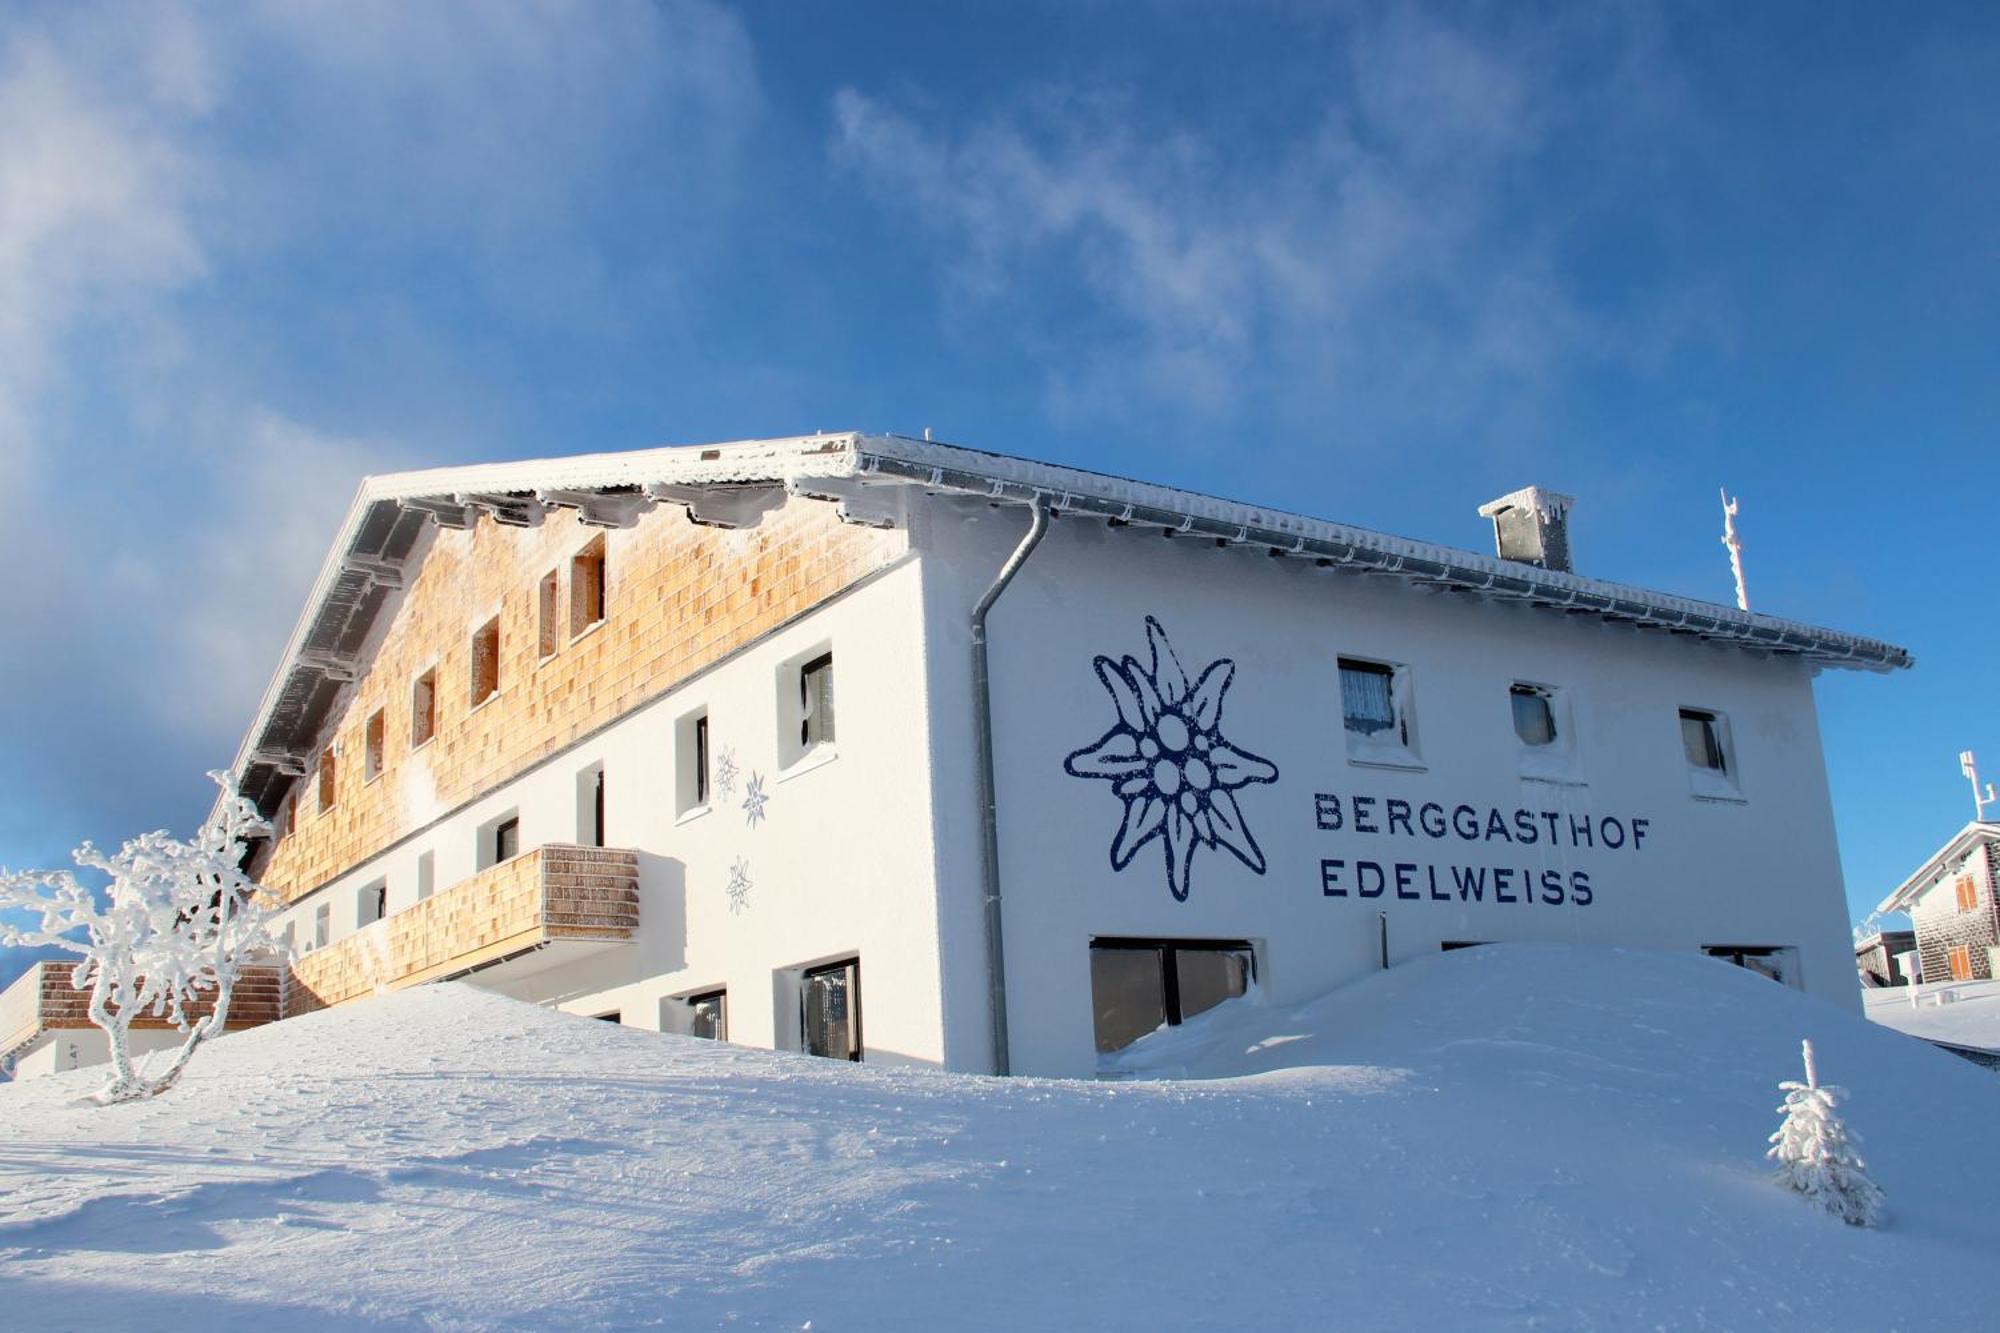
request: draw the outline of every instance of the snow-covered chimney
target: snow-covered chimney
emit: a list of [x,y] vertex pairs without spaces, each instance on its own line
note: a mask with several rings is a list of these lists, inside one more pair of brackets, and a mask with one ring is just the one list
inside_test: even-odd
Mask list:
[[1572,572],[1567,526],[1568,511],[1575,502],[1573,497],[1531,485],[1480,506],[1478,513],[1493,520],[1497,552],[1501,558],[1561,572]]

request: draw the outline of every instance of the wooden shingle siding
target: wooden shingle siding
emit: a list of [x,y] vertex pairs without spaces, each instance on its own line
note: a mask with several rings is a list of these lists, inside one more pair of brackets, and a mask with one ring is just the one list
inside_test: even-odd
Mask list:
[[[75,964],[61,961],[36,964],[0,997],[0,1055],[15,1050],[47,1030],[91,1028],[88,990],[77,990],[71,983]],[[280,1017],[285,984],[284,970],[274,964],[246,967],[234,987],[226,1027],[232,1031],[276,1021]],[[168,1015],[148,1013],[136,1015],[129,1026],[134,1030],[172,1030],[177,1026]],[[189,1005],[187,1015],[190,1020],[206,1019],[213,1011],[212,993]]]
[[[553,511],[538,529],[506,528],[484,517],[470,530],[440,530],[363,677],[351,687],[330,736],[343,756],[363,753],[365,719],[386,709],[382,779],[364,786],[360,762],[338,764],[336,800],[323,812],[310,800],[258,868],[259,880],[286,902],[334,878],[454,806],[488,790],[898,559],[908,550],[905,532],[842,524],[833,505],[796,496],[752,528],[729,530],[692,524],[679,506],[662,505],[627,529],[606,532],[582,525],[571,510]],[[540,584],[550,568],[567,571],[574,556],[602,538],[607,570],[606,617],[576,636],[559,632],[554,654],[541,657]],[[473,635],[497,613],[500,627],[498,693],[475,708],[470,699]],[[435,666],[435,736],[423,745],[412,745],[412,683]],[[570,579],[562,578],[557,625],[569,628]]]
[[514,857],[297,960],[284,1009],[286,1017],[455,974],[556,939],[619,941],[630,939],[640,920],[636,852],[549,844]]
[[[1928,983],[1952,978],[1952,952],[1965,949],[1962,970],[1969,970],[1969,979],[1989,979],[1991,972],[1987,948],[2000,942],[2000,909],[1996,909],[1996,847],[1981,841],[1958,865],[1946,867],[1938,882],[1919,898],[1910,911],[1921,959],[1922,977]],[[1977,901],[1970,910],[1961,910],[1957,882],[1968,875],[1973,882]]]

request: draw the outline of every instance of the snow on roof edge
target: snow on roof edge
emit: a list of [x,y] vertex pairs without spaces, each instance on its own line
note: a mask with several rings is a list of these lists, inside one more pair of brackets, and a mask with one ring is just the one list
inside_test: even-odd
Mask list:
[[1065,498],[1164,511],[1214,523],[1352,546],[1384,557],[1390,568],[1406,560],[1442,564],[1542,587],[1557,597],[1580,595],[1627,602],[1667,615],[1694,616],[1722,627],[1740,626],[1745,647],[1783,647],[1758,634],[1800,636],[1841,646],[1854,660],[1829,663],[1884,670],[1912,665],[1907,650],[1882,641],[1684,597],[1530,566],[1474,552],[1148,482],[930,440],[846,431],[711,444],[682,445],[379,474],[362,479],[237,752],[232,771],[242,775],[366,515],[375,503],[482,494],[527,493],[668,484],[710,486],[848,477],[879,471],[885,460],[913,468],[960,472],[1042,493],[1059,506]]

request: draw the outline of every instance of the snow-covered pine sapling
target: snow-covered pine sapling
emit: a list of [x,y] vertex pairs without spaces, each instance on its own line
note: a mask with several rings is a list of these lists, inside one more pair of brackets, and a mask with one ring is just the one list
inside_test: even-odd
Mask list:
[[1818,1084],[1812,1044],[1802,1042],[1806,1078],[1804,1082],[1786,1081],[1780,1084],[1786,1100],[1778,1109],[1785,1118],[1779,1130],[1771,1135],[1767,1156],[1779,1163],[1779,1182],[1853,1226],[1873,1226],[1883,1218],[1883,1191],[1867,1176],[1857,1136],[1851,1135],[1835,1108],[1845,1096],[1843,1089]]
[[[0,921],[0,945],[58,948],[82,955],[70,976],[75,989],[89,993],[89,1018],[107,1034],[114,1076],[93,1100],[108,1104],[154,1096],[173,1086],[202,1042],[224,1031],[234,985],[246,960],[271,947],[268,927],[271,904],[261,889],[240,870],[246,841],[271,831],[252,803],[238,794],[229,773],[210,772],[224,794],[214,817],[185,843],[160,830],[131,839],[115,854],[106,855],[87,842],[72,853],[76,864],[109,877],[102,900],[71,871],[0,872],[0,909],[39,914],[39,927],[20,927]],[[155,1078],[134,1069],[129,1050],[129,1025],[142,1014],[166,1018],[187,1035],[169,1066]],[[195,1005],[212,1000],[210,1012],[196,1019]]]

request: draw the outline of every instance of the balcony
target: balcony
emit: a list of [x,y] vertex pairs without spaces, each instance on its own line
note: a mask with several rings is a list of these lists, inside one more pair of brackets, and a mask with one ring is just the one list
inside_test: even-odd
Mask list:
[[[23,1052],[53,1031],[93,1028],[89,1015],[89,993],[72,987],[73,962],[57,961],[36,963],[0,995],[0,1058]],[[226,1029],[234,1031],[275,1021],[280,1017],[284,982],[282,967],[258,965],[244,968],[234,988]],[[164,1015],[140,1014],[129,1025],[134,1032],[172,1031],[175,1025]],[[190,1019],[206,1018],[213,1010],[212,999],[204,999],[189,1008]]]
[[639,920],[637,857],[634,851],[550,844],[525,852],[297,960],[283,1008],[286,1018],[382,992],[480,971],[490,975],[552,966],[632,940]]

